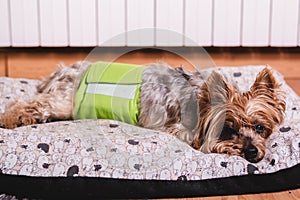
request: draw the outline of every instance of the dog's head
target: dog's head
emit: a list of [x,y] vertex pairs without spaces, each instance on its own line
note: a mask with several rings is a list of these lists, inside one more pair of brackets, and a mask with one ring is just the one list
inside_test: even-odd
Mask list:
[[238,155],[253,163],[260,161],[265,155],[265,139],[268,138],[276,126],[282,122],[285,109],[285,104],[280,87],[269,68],[265,68],[258,74],[254,83],[248,92],[240,93],[225,80],[223,76],[214,71],[200,89],[199,94],[199,115],[198,129],[193,142],[193,147],[207,153],[209,152],[220,153],[231,155]]

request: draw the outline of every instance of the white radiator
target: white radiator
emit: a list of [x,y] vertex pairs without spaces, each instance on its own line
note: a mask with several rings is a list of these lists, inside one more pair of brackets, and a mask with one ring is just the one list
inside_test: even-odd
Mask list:
[[44,47],[87,46],[215,46],[300,46],[300,0],[0,0],[0,47],[33,47],[40,46]]

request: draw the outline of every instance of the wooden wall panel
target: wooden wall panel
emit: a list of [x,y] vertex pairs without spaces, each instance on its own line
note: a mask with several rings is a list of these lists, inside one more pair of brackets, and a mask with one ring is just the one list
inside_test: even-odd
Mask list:
[[[299,200],[300,196],[300,189],[295,190],[285,191],[271,193],[253,194],[236,195],[226,196],[218,196],[204,197],[184,198],[179,199],[182,200]],[[167,200],[176,200],[174,199],[164,199]]]
[[68,25],[67,14],[68,14],[67,9],[67,1],[65,0],[54,0],[50,1],[39,1],[39,5],[40,29],[40,45],[43,46],[47,46],[51,47],[58,46],[68,46],[69,42],[67,41],[69,40],[68,35],[68,30],[67,23]]
[[137,51],[136,52],[132,52],[128,54],[123,55],[116,59],[116,62],[130,63],[143,65],[145,64],[162,62],[160,63],[166,63],[172,66],[185,66],[185,68],[192,70],[194,69],[192,65],[180,56],[173,53],[164,52],[160,53],[145,53]]
[[4,53],[0,53],[0,76],[4,76],[7,74],[5,73],[6,71],[5,68],[6,70],[6,65],[5,54]]
[[73,54],[65,53],[8,53],[7,63],[8,67],[8,73],[7,71],[9,77],[16,77],[37,78],[41,78],[50,74],[54,70],[56,69],[59,63],[64,63],[65,65],[69,65],[76,62],[76,61],[85,59],[86,55],[85,53],[71,53]]
[[[79,60],[85,59],[88,53],[67,53],[47,52],[43,53],[33,52],[29,53],[21,52],[16,52],[12,53],[7,53],[7,61],[5,61],[5,53],[0,54],[0,75],[6,75],[12,77],[19,77],[39,79],[48,75],[55,69],[57,68],[57,64],[62,63],[69,65]],[[285,78],[289,85],[300,95],[300,58],[299,53],[273,52],[262,53],[260,52],[213,52],[209,54],[216,66],[233,66],[256,65],[269,65],[277,70],[284,75]],[[146,64],[156,62],[164,62],[174,66],[184,66],[189,69],[193,69],[192,65],[178,55],[166,52],[157,52],[133,51],[118,58],[118,54],[116,54],[111,51],[101,55],[101,60],[138,64]],[[7,70],[5,67],[7,62]]]
[[163,1],[156,1],[156,12],[156,23],[155,21],[156,27],[156,36],[155,34],[156,41],[155,45],[158,46],[182,46],[183,44],[183,21],[184,23],[183,14],[183,0],[165,0]]
[[300,57],[299,53],[262,53],[257,52],[243,53],[230,53],[224,52],[226,53],[211,53],[210,55],[217,66],[235,66],[258,65],[269,65],[277,70],[281,73],[287,78],[291,79],[300,78]]
[[228,1],[216,0],[214,1],[213,22],[213,46],[240,46],[241,36],[241,18],[242,14],[241,9],[242,1],[240,0],[234,0]]
[[286,79],[287,84],[300,96],[300,78],[298,79]]

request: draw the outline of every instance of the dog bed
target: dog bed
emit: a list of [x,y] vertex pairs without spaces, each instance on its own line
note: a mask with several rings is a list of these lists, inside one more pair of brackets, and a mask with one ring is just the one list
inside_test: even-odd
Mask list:
[[[204,154],[194,149],[170,135],[165,133],[146,129],[110,120],[86,120],[64,121],[21,127],[12,130],[0,129],[0,194],[16,195],[17,197],[38,198],[136,198],[188,197],[199,196],[222,195],[267,192],[299,188],[300,162],[300,99],[295,93],[285,82],[281,74],[275,71],[275,75],[281,83],[286,95],[287,108],[284,122],[275,131],[266,142],[266,157],[258,163],[250,163],[241,157],[216,154]],[[21,79],[2,77],[0,81],[0,112],[4,112],[7,105],[16,100],[30,99],[35,95],[38,80]],[[213,70],[220,72],[233,84],[239,87],[241,91],[247,90],[253,82],[256,75],[264,66],[246,66],[244,67],[222,67],[203,70],[209,74]]]

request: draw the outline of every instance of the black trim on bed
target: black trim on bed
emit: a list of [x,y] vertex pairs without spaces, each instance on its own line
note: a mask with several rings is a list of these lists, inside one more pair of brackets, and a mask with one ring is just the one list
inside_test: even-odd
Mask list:
[[183,179],[176,181],[154,180],[132,180],[104,178],[80,177],[33,177],[25,176],[0,174],[0,192],[10,195],[14,195],[20,198],[59,199],[89,199],[112,198],[157,198],[192,197],[209,196],[230,195],[247,194],[267,192],[273,192],[300,188],[300,163],[299,165],[270,174],[252,175],[194,181],[187,181]]

